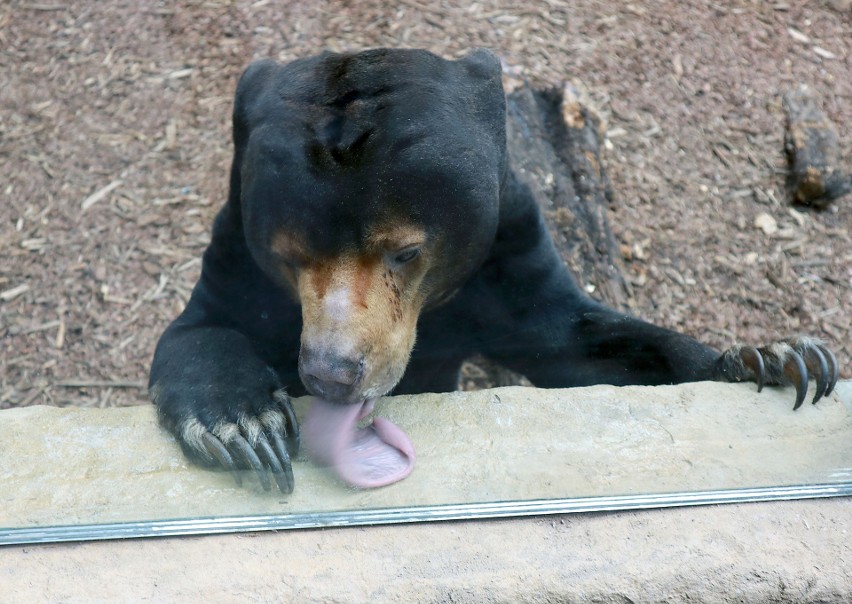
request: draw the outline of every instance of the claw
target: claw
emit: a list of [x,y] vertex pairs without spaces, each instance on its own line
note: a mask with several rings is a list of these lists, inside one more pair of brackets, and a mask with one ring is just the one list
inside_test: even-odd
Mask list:
[[818,345],[819,350],[821,351],[825,359],[830,366],[830,375],[826,389],[824,393],[824,396],[828,397],[833,391],[839,379],[839,364],[836,357],[833,352],[824,346]]
[[797,394],[793,410],[797,410],[803,403],[807,390],[808,373],[803,359],[797,352],[791,351],[788,358],[783,367],[784,373],[790,381],[795,387]]
[[828,365],[825,357],[819,348],[815,346],[809,346],[801,353],[810,374],[814,376],[816,380],[816,391],[811,404],[814,404],[825,394],[828,383],[829,373]]
[[238,487],[242,487],[242,478],[232,457],[225,446],[221,442],[218,438],[209,433],[205,432],[202,436],[202,442],[207,452],[217,460],[223,468],[229,471],[234,479]]
[[243,458],[246,463],[252,467],[257,475],[265,492],[271,490],[271,484],[267,475],[265,466],[263,465],[258,456],[242,435],[236,435],[231,442],[232,445]]
[[273,477],[279,489],[283,493],[290,493],[284,470],[280,461],[276,456],[265,435],[261,434],[258,440],[257,448],[264,460],[268,465],[273,473]]
[[297,456],[300,449],[300,431],[299,424],[294,411],[292,405],[288,404],[284,406],[284,412],[287,417],[289,429],[287,441],[289,445],[289,452],[290,456]]
[[743,362],[755,375],[758,392],[762,391],[765,379],[765,364],[762,356],[758,350],[751,346],[743,346],[740,350],[740,356]]
[[299,424],[292,406],[286,392],[282,389],[273,393],[273,397],[287,418],[288,429],[287,440],[289,453],[288,458],[297,456],[300,449],[300,431]]
[[295,480],[293,474],[291,460],[283,440],[277,433],[272,433],[272,444],[283,468],[283,471],[287,486],[287,491],[284,490],[279,483],[279,487],[283,493],[289,494],[293,492]]

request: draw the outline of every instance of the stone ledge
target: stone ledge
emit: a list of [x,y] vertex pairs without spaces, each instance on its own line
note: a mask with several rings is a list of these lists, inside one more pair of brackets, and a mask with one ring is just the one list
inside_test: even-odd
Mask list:
[[[852,499],[834,499],[518,519],[75,544],[0,548],[0,584],[17,599],[65,601],[162,599],[250,599],[336,602],[370,601],[541,602],[715,601],[852,602],[852,554],[849,531],[852,524]],[[178,499],[191,511],[192,498],[209,489],[218,500],[241,493],[257,501],[264,493],[231,487],[225,477],[185,465],[170,439],[152,426],[151,407],[111,412],[73,409],[2,412],[0,416],[2,526],[8,526],[15,506],[38,509],[38,494],[22,495],[23,483],[12,484],[40,465],[47,478],[42,498],[85,509],[104,504],[73,496],[75,481],[97,482],[104,457],[116,461],[116,472],[162,477],[173,492],[136,493],[138,499]],[[492,404],[494,393],[502,400],[498,416],[506,421],[516,400],[535,398],[555,396],[562,406],[597,400],[599,417],[644,426],[622,426],[626,435],[618,445],[634,457],[640,453],[634,444],[649,439],[658,451],[661,442],[677,443],[682,453],[692,431],[709,427],[669,422],[678,413],[694,422],[715,408],[721,418],[740,407],[785,431],[790,416],[788,391],[763,393],[756,408],[752,387],[695,384],[677,387],[625,389],[602,387],[561,391],[514,389],[440,397],[436,404],[465,401],[467,418]],[[833,399],[793,416],[802,433],[826,429],[848,470],[852,457],[847,443],[852,413],[852,382],[845,382]],[[311,483],[310,468],[301,468],[297,489],[307,491],[312,484],[333,484],[323,472]],[[428,475],[429,448],[415,430],[410,431],[423,453],[417,472]],[[125,416],[108,430],[97,430],[98,421],[121,412],[137,418],[138,427]],[[57,425],[52,438],[33,439],[34,415],[42,415],[41,431]],[[796,471],[795,459],[809,456],[805,441],[784,454]],[[134,481],[112,477],[102,483],[113,494]],[[395,405],[416,415],[428,406],[428,399],[417,398],[417,405]],[[667,413],[665,431],[660,431],[655,413]],[[393,420],[405,426],[407,414],[399,411]],[[594,429],[587,423],[576,428],[576,436]],[[585,485],[604,484],[591,476]],[[461,423],[461,429],[470,433],[472,425]]]

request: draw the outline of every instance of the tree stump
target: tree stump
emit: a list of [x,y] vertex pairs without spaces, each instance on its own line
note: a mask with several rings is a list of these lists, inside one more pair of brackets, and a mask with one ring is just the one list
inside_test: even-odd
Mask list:
[[[524,86],[507,95],[507,140],[510,164],[529,187],[548,224],[557,249],[581,286],[594,297],[615,308],[626,310],[632,293],[622,271],[622,259],[606,218],[606,210],[613,197],[606,172],[603,155],[604,130],[602,121],[587,103],[582,102],[575,86],[566,83],[562,88],[536,89]],[[523,377],[478,356],[462,368],[462,388],[470,389],[526,383]]]
[[606,210],[612,198],[610,183],[606,174],[603,153],[604,130],[602,121],[588,105],[581,102],[576,87],[566,83],[561,89],[536,90],[526,86],[509,94],[507,98],[507,137],[510,163],[530,187],[550,227],[557,248],[582,287],[599,299],[616,308],[626,310],[631,291],[622,273],[622,259],[606,218]]

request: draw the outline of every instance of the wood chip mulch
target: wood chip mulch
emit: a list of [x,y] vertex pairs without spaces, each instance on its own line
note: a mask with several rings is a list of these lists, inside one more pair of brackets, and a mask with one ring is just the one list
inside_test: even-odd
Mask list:
[[448,0],[326,1],[28,2],[12,0],[0,4],[0,327],[0,409],[37,404],[101,406],[144,404],[147,368],[158,335],[185,304],[196,279],[213,216],[225,197],[229,163],[231,94],[241,70],[254,58],[291,59],[320,51],[385,46],[423,47],[452,58],[473,47],[488,46],[504,59],[507,84],[557,85],[566,80],[580,80],[607,124],[607,162],[614,195],[609,218],[625,261],[634,296],[628,301],[635,313],[723,348],[738,340],[759,343],[801,331],[822,337],[839,355],[842,377],[852,377],[852,234],[852,198],[839,198],[821,213],[792,205],[785,188],[783,95],[804,84],[838,132],[841,158],[852,157],[852,17],[847,1],[717,3],[639,0],[627,3],[558,0],[457,2]]

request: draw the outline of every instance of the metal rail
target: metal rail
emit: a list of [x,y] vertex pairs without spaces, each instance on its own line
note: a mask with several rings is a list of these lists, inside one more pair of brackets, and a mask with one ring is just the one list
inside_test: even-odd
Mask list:
[[436,505],[347,511],[171,519],[116,523],[16,528],[0,528],[0,545],[8,545],[176,536],[373,525],[441,521],[502,518],[576,513],[633,510],[673,507],[852,496],[852,483],[821,484],[638,495],[631,495]]

